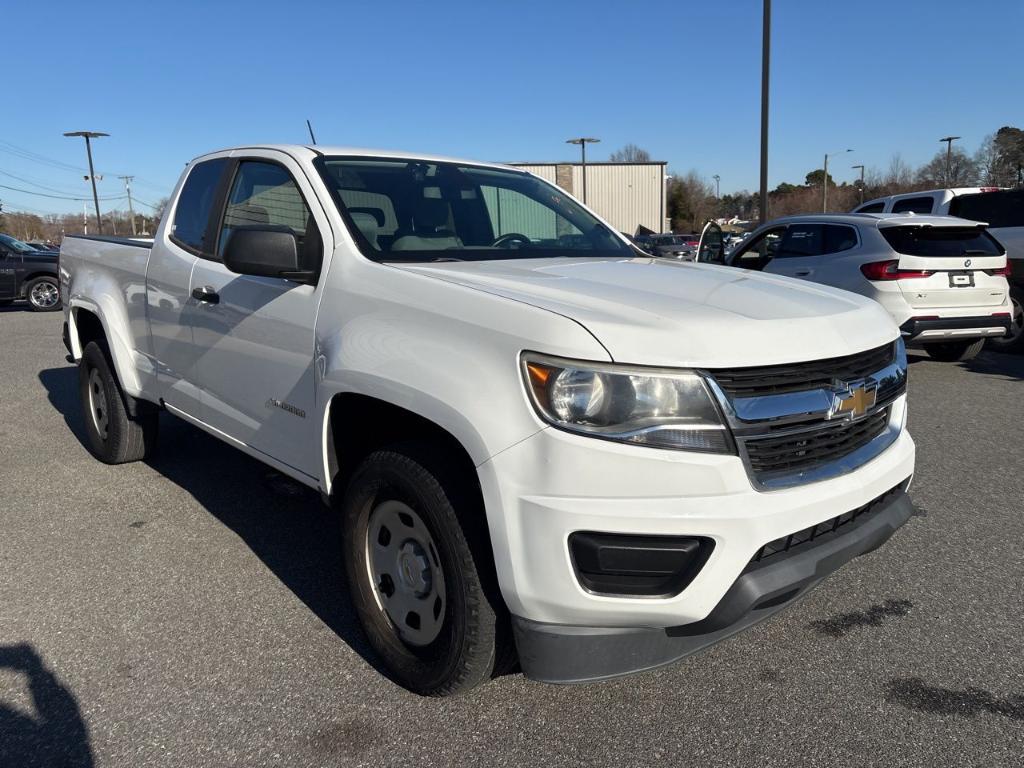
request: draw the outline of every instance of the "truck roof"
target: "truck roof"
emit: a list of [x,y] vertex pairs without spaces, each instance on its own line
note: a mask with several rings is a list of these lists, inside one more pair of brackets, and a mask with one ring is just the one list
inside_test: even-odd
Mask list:
[[194,160],[198,160],[228,152],[258,149],[274,150],[283,152],[296,158],[310,160],[318,155],[385,158],[403,160],[452,163],[497,168],[525,173],[520,169],[498,163],[449,157],[427,153],[416,153],[407,151],[333,145],[275,144],[249,144],[224,148],[203,154]]
[[795,215],[774,220],[771,224],[782,223],[809,222],[832,223],[841,223],[882,228],[901,226],[931,226],[938,227],[983,225],[983,223],[950,216],[930,215],[919,215],[900,213],[896,214],[870,213],[836,213],[834,214],[819,214]]

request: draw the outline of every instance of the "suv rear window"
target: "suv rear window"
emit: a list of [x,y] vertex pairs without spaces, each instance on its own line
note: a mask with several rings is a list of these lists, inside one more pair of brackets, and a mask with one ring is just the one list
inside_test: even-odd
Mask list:
[[950,215],[972,220],[986,222],[991,227],[1024,227],[1024,189],[986,192],[954,197],[950,204]]
[[929,196],[924,196],[897,200],[892,207],[892,213],[904,213],[911,212],[917,214],[929,214],[933,211],[934,202],[933,198]]
[[213,243],[205,243],[211,210],[218,184],[225,167],[228,162],[228,158],[219,158],[198,163],[190,172],[179,195],[170,236],[177,243],[195,252],[210,254],[213,249]]
[[949,227],[904,226],[900,227],[884,227],[879,230],[891,247],[898,253],[914,256],[957,257],[973,255],[984,256],[994,256],[1003,255],[1004,251],[997,241],[985,230],[974,227]]

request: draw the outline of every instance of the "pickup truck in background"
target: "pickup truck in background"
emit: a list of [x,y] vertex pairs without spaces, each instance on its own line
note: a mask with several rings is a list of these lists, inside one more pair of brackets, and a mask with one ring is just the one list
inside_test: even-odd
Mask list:
[[41,251],[8,235],[0,234],[0,306],[8,305],[18,299],[26,299],[32,311],[59,311],[61,307],[58,285],[58,253]]
[[1006,189],[991,187],[973,187],[930,190],[889,196],[868,201],[854,210],[858,213],[889,213],[945,215],[986,223],[989,231],[1006,249],[1012,311],[1010,330],[1004,338],[990,338],[987,344],[996,351],[1024,353],[1024,188]]
[[395,680],[425,695],[463,692],[519,662],[526,676],[548,682],[585,682],[650,669],[694,653],[783,609],[848,561],[881,545],[912,514],[907,492],[914,470],[915,446],[906,429],[906,354],[897,328],[883,308],[868,299],[818,284],[645,255],[564,191],[519,169],[436,157],[317,146],[270,145],[214,152],[188,164],[151,246],[113,238],[66,237],[60,251],[66,343],[79,368],[80,394],[90,450],[103,462],[143,459],[156,443],[160,410],[180,417],[315,490],[342,519],[342,551],[354,605],[371,644]]

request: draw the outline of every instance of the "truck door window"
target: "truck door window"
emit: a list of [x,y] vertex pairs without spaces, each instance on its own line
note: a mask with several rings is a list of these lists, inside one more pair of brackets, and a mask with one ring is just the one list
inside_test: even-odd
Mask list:
[[885,203],[886,202],[882,201],[864,205],[856,210],[857,213],[884,213]]
[[897,200],[892,207],[892,213],[906,213],[911,212],[917,214],[928,214],[932,213],[934,202],[933,198],[929,196],[923,196]]
[[322,246],[315,222],[312,218],[310,210],[293,178],[285,168],[272,162],[244,161],[239,164],[230,190],[222,223],[218,246],[219,259],[233,231],[238,228],[266,226],[290,228],[296,238],[303,269],[317,270]]
[[228,158],[218,158],[197,163],[191,170],[183,186],[176,205],[170,235],[171,240],[192,253],[209,256],[213,251],[213,243],[207,241],[210,218],[218,184],[228,162]]

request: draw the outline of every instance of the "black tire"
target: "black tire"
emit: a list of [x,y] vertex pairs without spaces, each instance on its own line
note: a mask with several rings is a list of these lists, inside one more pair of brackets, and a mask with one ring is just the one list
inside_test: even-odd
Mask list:
[[988,340],[987,345],[991,350],[1002,353],[1024,353],[1024,289],[1011,288],[1010,298],[1012,307],[1011,326],[1009,335],[999,338],[992,338]]
[[932,359],[944,362],[964,362],[975,358],[982,349],[985,343],[985,339],[963,341],[941,342],[935,342],[924,344],[924,349]]
[[48,276],[42,276],[32,280],[26,285],[25,296],[31,310],[41,312],[57,311],[62,308],[58,283],[56,277]]
[[[405,444],[378,451],[367,457],[354,473],[341,504],[345,566],[353,602],[369,642],[392,677],[409,690],[429,697],[461,694],[489,679],[499,667],[507,667],[512,646],[508,615],[498,590],[481,500],[472,483],[436,457],[439,452]],[[392,595],[386,596],[372,553],[371,520],[387,505],[396,503],[417,514],[416,526],[423,522],[432,540],[422,551],[429,552],[425,574],[430,573],[432,582],[443,586],[443,609],[435,609],[436,638],[419,645],[403,639],[403,629],[389,615],[385,605],[404,584],[390,584]],[[438,598],[428,594],[422,608],[425,615]],[[414,536],[411,521],[406,532],[397,531],[395,536]],[[420,618],[412,626],[420,630]],[[396,582],[404,571],[397,570]],[[440,574],[430,570],[439,566]]]
[[108,464],[118,464],[141,460],[154,453],[158,431],[158,414],[152,407],[138,401],[137,406],[143,411],[132,417],[127,407],[127,399],[116,377],[106,343],[93,341],[86,345],[79,366],[79,382],[80,398],[90,452],[98,459]]

